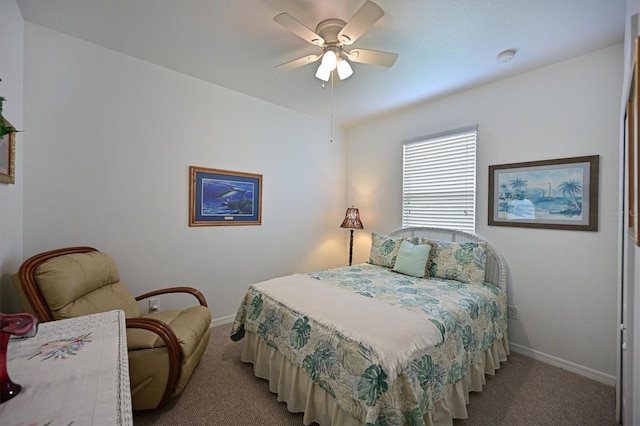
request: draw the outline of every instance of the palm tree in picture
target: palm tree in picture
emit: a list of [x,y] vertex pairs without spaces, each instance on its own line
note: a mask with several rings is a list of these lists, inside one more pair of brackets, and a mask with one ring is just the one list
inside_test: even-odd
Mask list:
[[500,189],[501,189],[505,199],[507,199],[511,197],[511,192],[506,183],[505,185],[504,183],[500,185]]
[[558,189],[561,190],[564,197],[569,197],[572,199],[572,203],[570,203],[570,210],[576,210],[580,213],[582,209],[582,205],[575,196],[582,191],[582,185],[578,181],[574,180],[570,180],[568,181],[563,181],[558,185]]
[[510,185],[515,192],[516,195],[521,194],[523,193],[523,189],[528,187],[528,185],[527,181],[522,179],[518,177],[516,177],[516,178],[510,181]]

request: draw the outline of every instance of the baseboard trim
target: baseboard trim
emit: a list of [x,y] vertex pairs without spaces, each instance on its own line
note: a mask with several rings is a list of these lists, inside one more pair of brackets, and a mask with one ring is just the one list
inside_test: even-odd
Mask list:
[[220,326],[226,324],[233,323],[235,319],[236,314],[232,314],[227,316],[215,319],[212,319],[210,327],[215,327]]
[[538,351],[532,349],[524,346],[509,342],[509,346],[512,351],[537,360],[566,370],[594,380],[610,386],[615,386],[616,382],[616,377],[601,372],[548,354]]

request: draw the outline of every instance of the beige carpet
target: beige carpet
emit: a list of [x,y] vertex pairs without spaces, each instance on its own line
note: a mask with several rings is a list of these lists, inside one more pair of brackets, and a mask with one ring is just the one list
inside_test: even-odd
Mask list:
[[[469,419],[454,421],[455,426],[474,425],[615,425],[615,393],[613,388],[566,371],[512,352],[507,362],[503,363],[495,376],[489,376],[483,392],[470,394]],[[213,328],[209,347],[184,392],[178,397],[172,399],[163,410],[134,412],[134,425],[302,425],[302,415],[287,412],[285,403],[276,401],[278,396],[269,392],[267,381],[254,377],[251,365],[240,362],[240,342],[233,342],[228,338],[231,324]]]

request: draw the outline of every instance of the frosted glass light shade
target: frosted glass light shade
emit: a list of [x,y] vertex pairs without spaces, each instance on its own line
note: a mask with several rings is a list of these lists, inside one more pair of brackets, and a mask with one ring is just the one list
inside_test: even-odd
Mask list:
[[337,70],[338,76],[340,80],[344,80],[353,74],[353,71],[350,65],[347,60],[340,59],[337,63]]
[[321,64],[318,68],[316,72],[315,77],[322,80],[326,82],[329,80],[332,70],[328,67],[327,67],[323,64]]
[[337,64],[337,58],[336,53],[332,50],[327,50],[324,54],[322,60],[322,65],[327,67],[331,71],[335,69]]

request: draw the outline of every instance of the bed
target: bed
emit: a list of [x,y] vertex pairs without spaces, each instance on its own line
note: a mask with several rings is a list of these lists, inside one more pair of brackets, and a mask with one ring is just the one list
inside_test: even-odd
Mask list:
[[494,247],[476,235],[450,229],[418,227],[397,230],[387,235],[372,233],[372,246],[368,263],[282,277],[250,285],[238,309],[231,333],[231,339],[242,342],[241,360],[253,364],[255,376],[269,380],[269,387],[291,412],[304,412],[303,423],[324,425],[401,424],[451,424],[453,418],[467,418],[468,392],[482,390],[486,374],[493,375],[509,353],[507,333],[507,274],[504,260]]

